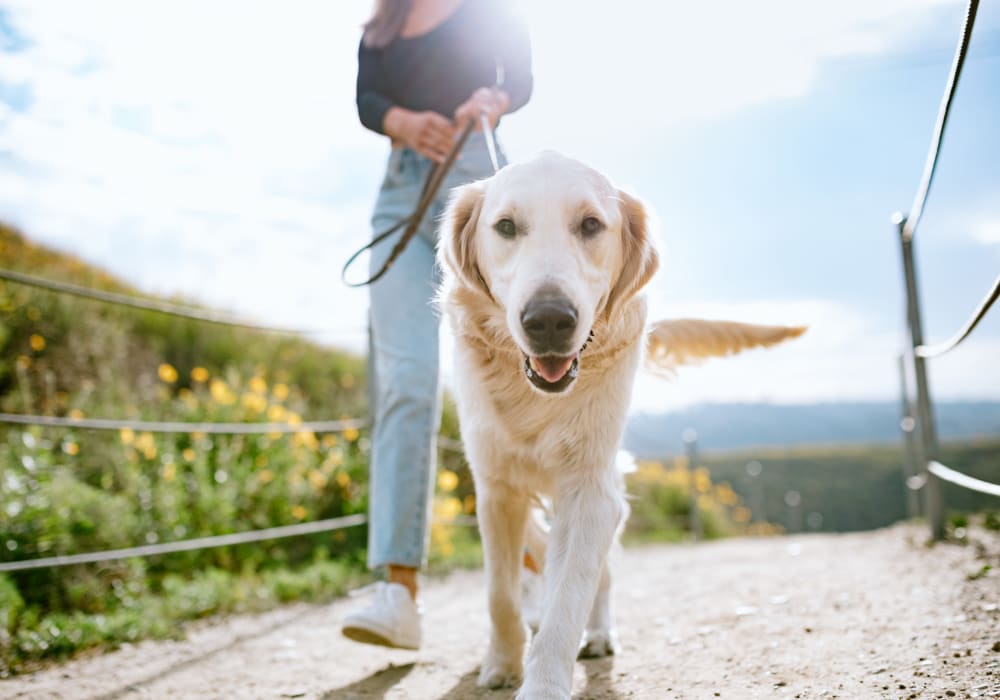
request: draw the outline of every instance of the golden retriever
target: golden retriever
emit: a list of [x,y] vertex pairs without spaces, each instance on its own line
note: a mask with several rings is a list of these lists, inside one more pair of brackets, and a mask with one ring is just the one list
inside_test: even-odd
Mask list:
[[[521,678],[527,631],[520,615],[520,569],[527,539],[536,558],[543,558],[543,613],[528,654],[518,699],[569,698],[576,656],[615,653],[607,556],[626,513],[621,476],[613,464],[623,433],[633,382],[645,349],[650,362],[662,369],[700,358],[773,344],[800,334],[804,329],[694,320],[664,321],[647,328],[643,288],[658,269],[658,254],[647,230],[647,213],[642,203],[587,166],[552,152],[507,167],[491,178],[456,189],[443,218],[437,256],[444,275],[439,300],[455,336],[454,388],[467,457],[474,475],[492,626],[488,651],[480,670],[479,685],[494,687],[516,684]],[[545,557],[538,523],[529,525],[529,512],[539,494],[552,500],[553,518]]]

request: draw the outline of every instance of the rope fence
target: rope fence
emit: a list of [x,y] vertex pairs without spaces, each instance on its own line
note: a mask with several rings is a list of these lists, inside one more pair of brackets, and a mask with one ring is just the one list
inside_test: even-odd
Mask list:
[[1000,496],[1000,485],[995,484],[971,477],[955,470],[951,469],[936,461],[931,461],[928,466],[928,471],[939,478],[967,489],[994,496]]
[[[90,430],[133,430],[141,432],[168,434],[191,433],[241,435],[315,433],[330,433],[371,427],[368,420],[356,418],[275,423],[159,421],[51,416],[24,414],[0,413],[0,424]],[[0,562],[0,573],[94,563],[251,543],[345,529],[366,524],[366,515],[358,514],[297,524],[118,549],[6,562]],[[199,321],[262,332],[297,335],[337,332],[328,330],[280,328],[247,322],[225,314],[59,282],[0,268],[0,279],[57,293]],[[437,443],[440,450],[464,454],[462,442],[440,435]],[[477,522],[474,516],[457,515],[442,524],[458,526],[475,526]]]
[[912,239],[924,209],[935,173],[938,159],[943,142],[943,137],[971,40],[972,33],[979,4],[979,0],[969,0],[962,31],[953,61],[940,107],[921,181],[907,217],[903,224],[902,236],[907,240]]
[[[909,337],[908,349],[900,363],[900,382],[903,411],[901,422],[909,465],[906,476],[907,489],[920,489],[924,495],[924,505],[933,540],[941,540],[945,535],[945,508],[941,483],[946,482],[985,494],[1000,496],[1000,485],[980,480],[943,465],[938,461],[939,447],[925,360],[951,352],[967,339],[1000,295],[1000,277],[961,330],[948,341],[929,346],[924,344],[914,250],[914,234],[927,201],[943,142],[944,133],[970,42],[978,7],[978,0],[969,0],[965,20],[940,107],[921,181],[908,217],[899,212],[892,217],[899,238],[906,298],[906,326]],[[909,398],[908,376],[912,372],[915,400]]]
[[341,432],[352,429],[361,429],[368,426],[368,421],[361,419],[353,419],[305,421],[293,423],[201,422],[180,422],[61,417],[23,414],[0,413],[0,423],[95,430],[117,430],[130,429],[138,431],[156,433],[255,434],[279,433],[284,434],[308,432],[320,433]]
[[352,515],[285,526],[281,526],[230,534],[197,538],[119,549],[69,555],[65,555],[0,563],[0,572],[15,571],[111,561],[137,557],[141,557],[243,544],[344,529],[364,524],[368,520],[364,514]]
[[991,291],[983,300],[964,327],[957,332],[952,338],[944,342],[932,346],[922,345],[915,348],[916,355],[923,358],[931,358],[943,355],[960,345],[972,332],[987,313],[1000,295],[1000,276],[998,276]]
[[284,328],[254,323],[239,319],[231,315],[167,302],[100,290],[57,281],[50,280],[12,270],[0,268],[0,279],[53,292],[177,317],[250,330],[270,333],[291,335],[346,334],[359,334],[365,332],[360,329],[302,329]]
[[[173,553],[245,544],[346,529],[367,523],[367,518],[363,513],[291,525],[274,527],[215,536],[197,538],[112,550],[31,559],[0,563],[0,573],[112,561],[131,558],[156,556]],[[476,526],[478,522],[474,516],[458,515],[446,520],[434,520],[439,524],[464,527]]]

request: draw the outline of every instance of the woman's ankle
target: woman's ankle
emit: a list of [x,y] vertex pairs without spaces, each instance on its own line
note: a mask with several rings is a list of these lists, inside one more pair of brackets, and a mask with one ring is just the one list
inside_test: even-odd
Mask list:
[[412,598],[416,601],[418,589],[417,569],[413,567],[394,565],[391,564],[387,566],[387,580],[392,583],[397,583],[402,585],[407,588],[410,593]]

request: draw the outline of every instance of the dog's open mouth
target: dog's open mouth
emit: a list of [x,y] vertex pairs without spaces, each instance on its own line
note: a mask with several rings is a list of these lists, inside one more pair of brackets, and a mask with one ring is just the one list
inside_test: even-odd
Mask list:
[[525,355],[524,368],[528,380],[537,388],[543,391],[553,393],[561,392],[568,388],[577,377],[579,370],[579,353],[565,357],[555,356],[531,357]]

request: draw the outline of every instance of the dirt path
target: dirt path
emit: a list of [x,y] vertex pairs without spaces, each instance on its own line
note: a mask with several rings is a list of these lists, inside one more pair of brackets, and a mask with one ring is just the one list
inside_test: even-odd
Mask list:
[[[730,540],[694,546],[647,547],[628,550],[619,555],[616,599],[623,652],[615,658],[577,663],[574,697],[607,700],[630,698],[1000,698],[1000,540],[990,542],[993,570],[973,579],[987,561],[976,556],[976,547],[923,547],[924,530],[899,527],[872,533]],[[27,676],[0,682],[0,698],[262,698],[506,700],[512,691],[480,691],[474,682],[487,631],[482,578],[479,572],[462,572],[426,586],[425,648],[418,653],[386,650],[355,644],[339,637],[338,622],[355,601],[342,601],[329,606],[292,605],[265,614],[208,621],[193,625],[184,642],[146,642],[93,658],[80,659]]]

